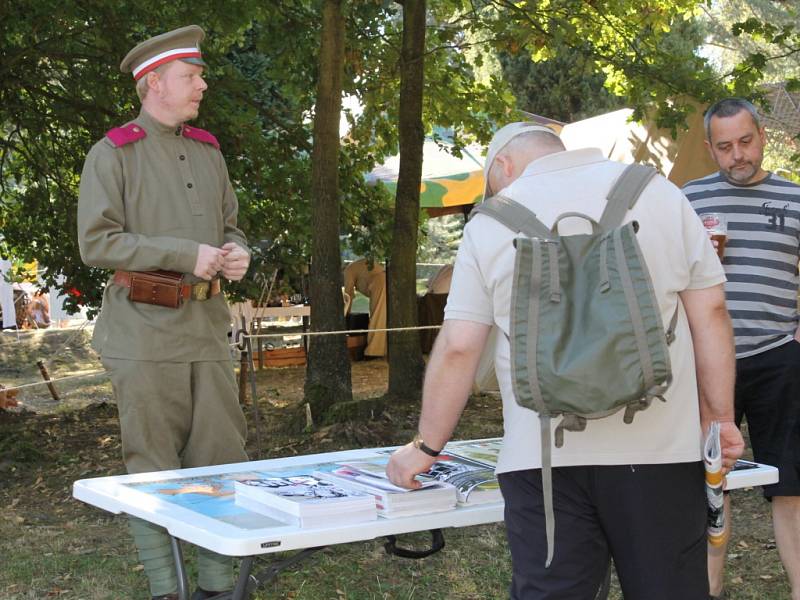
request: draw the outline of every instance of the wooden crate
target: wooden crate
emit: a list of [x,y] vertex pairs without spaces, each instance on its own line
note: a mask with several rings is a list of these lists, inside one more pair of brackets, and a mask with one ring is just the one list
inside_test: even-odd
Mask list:
[[289,347],[262,350],[260,357],[256,356],[255,360],[259,365],[263,362],[263,367],[281,367],[302,365],[306,364],[306,354],[303,346]]

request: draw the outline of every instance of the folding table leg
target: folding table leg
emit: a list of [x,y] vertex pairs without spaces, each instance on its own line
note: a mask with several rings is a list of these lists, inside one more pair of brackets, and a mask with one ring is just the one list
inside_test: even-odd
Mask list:
[[186,571],[182,552],[179,540],[173,536],[170,535],[170,540],[176,571],[178,582],[178,596],[179,600],[189,600],[189,592],[188,579]]
[[321,547],[306,548],[291,556],[282,560],[273,562],[266,568],[256,574],[252,574],[252,570],[255,562],[256,557],[252,556],[245,557],[242,561],[239,574],[236,585],[231,596],[231,600],[245,600],[259,587],[268,583],[277,577],[282,571],[291,566],[302,561],[318,551],[324,549],[325,545]]
[[[232,600],[245,600],[249,595],[249,590],[251,587],[251,573],[254,560],[254,556],[249,556],[242,559],[239,575],[232,596]],[[253,590],[258,582],[252,582]]]

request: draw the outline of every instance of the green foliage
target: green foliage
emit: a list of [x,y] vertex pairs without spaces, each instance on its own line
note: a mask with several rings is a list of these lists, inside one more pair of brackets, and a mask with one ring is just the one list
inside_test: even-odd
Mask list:
[[[85,267],[79,258],[75,231],[77,188],[84,155],[105,131],[134,117],[139,107],[130,77],[117,72],[117,62],[133,44],[150,35],[194,21],[208,31],[203,50],[208,59],[210,88],[197,123],[219,137],[240,202],[240,223],[253,243],[273,239],[271,248],[257,253],[248,277],[234,292],[256,296],[262,279],[278,265],[295,274],[308,262],[310,238],[310,154],[320,20],[318,0],[276,3],[233,0],[222,4],[207,0],[166,4],[157,2],[21,0],[4,4],[0,58],[0,220],[6,253],[25,261],[36,259],[46,268],[45,283],[52,286],[60,273],[66,278],[63,288],[77,288],[83,296],[71,298],[97,308],[106,272]],[[423,124],[428,136],[439,126],[453,131],[454,154],[471,141],[487,142],[495,125],[515,118],[511,105],[569,120],[614,107],[620,97],[640,115],[652,107],[659,108],[659,125],[677,129],[690,108],[686,98],[710,101],[730,92],[753,97],[758,83],[783,74],[789,89],[800,89],[796,56],[800,48],[794,7],[778,7],[784,18],[776,19],[773,3],[757,0],[707,4],[696,0],[551,0],[544,2],[441,0],[430,4],[427,24]],[[402,25],[400,4],[379,0],[348,3],[344,92],[361,107],[344,111],[350,133],[343,139],[340,163],[341,231],[356,254],[386,258],[392,220],[392,200],[382,186],[366,186],[363,175],[398,149],[399,54]],[[694,25],[699,10],[722,10],[728,5],[750,5],[750,13],[732,11],[721,26],[730,39],[748,42],[722,76],[694,51],[698,40]],[[518,99],[495,66],[498,54]]]
[[[707,37],[705,50],[716,69],[727,85],[727,93],[749,98],[760,104],[768,114],[774,107],[767,102],[770,86],[783,86],[788,93],[800,91],[800,31],[797,27],[798,10],[796,4],[761,0],[731,0],[727,2],[713,3],[705,12],[702,21]],[[797,179],[798,175],[786,170],[791,167],[797,173],[800,168],[796,127],[785,132],[773,127],[768,132],[770,137],[765,156],[765,168],[777,171],[784,175]],[[790,115],[784,120],[797,122],[797,115]]]
[[420,249],[417,257],[419,262],[428,263],[445,264],[454,262],[465,224],[465,217],[460,214],[453,214],[425,220],[422,224],[422,235],[420,241]]
[[[147,0],[137,3],[22,0],[14,3],[0,25],[5,42],[0,50],[0,220],[6,246],[4,252],[28,261],[35,259],[46,268],[45,283],[53,286],[59,273],[66,277],[64,288],[77,288],[83,295],[70,299],[97,308],[107,273],[81,264],[76,237],[77,188],[83,160],[89,148],[109,129],[134,117],[139,108],[130,76],[117,72],[118,61],[135,43],[149,36],[194,21],[208,32],[203,48],[208,64],[209,89],[196,125],[212,131],[219,138],[240,203],[240,224],[253,244],[270,249],[257,251],[247,278],[232,292],[256,297],[262,281],[277,265],[294,274],[309,260],[311,116],[314,108],[320,16],[318,2],[266,3],[238,0],[221,4],[206,0],[165,4]],[[397,149],[397,114],[399,41],[402,27],[397,4],[374,0],[348,4],[345,91],[362,103],[363,112],[346,114],[351,133],[344,139],[340,161],[341,228],[355,252],[385,258],[391,229],[391,198],[381,186],[366,186],[363,175]],[[472,67],[458,46],[466,39],[456,24],[431,25],[427,76],[431,93],[426,96],[425,128],[441,123],[457,129],[456,144],[489,137],[491,120],[499,118],[510,99],[506,87],[474,84]],[[461,3],[444,1],[432,14],[452,15]]]
[[511,86],[517,99],[517,107],[521,110],[569,123],[623,107],[622,99],[611,94],[604,86],[606,78],[602,72],[596,69],[594,62],[588,54],[572,48],[562,42],[551,58],[536,62],[532,60],[530,51],[526,48],[519,48],[515,54],[510,50],[503,50],[498,54],[504,77]]
[[701,100],[718,95],[721,85],[704,59],[693,52],[698,41],[690,23],[700,2],[693,0],[649,0],[642,2],[619,0],[599,0],[588,2],[573,0],[554,0],[544,3],[520,3],[509,0],[492,0],[488,3],[494,10],[494,16],[485,19],[495,34],[495,45],[499,51],[514,55],[527,52],[534,61],[557,60],[565,51],[581,57],[585,63],[571,66],[578,72],[604,74],[604,86],[612,96],[624,98],[625,104],[635,109],[634,118],[640,118],[654,107],[659,108],[661,124],[671,127],[680,127],[688,107],[687,99],[693,97]]
[[781,82],[788,78],[795,80],[800,73],[800,64],[796,58],[800,47],[796,26],[798,14],[796,4],[767,0],[730,0],[713,3],[705,9],[701,20],[707,36],[706,51],[718,72],[724,76],[735,79],[741,74],[747,74],[748,81]]

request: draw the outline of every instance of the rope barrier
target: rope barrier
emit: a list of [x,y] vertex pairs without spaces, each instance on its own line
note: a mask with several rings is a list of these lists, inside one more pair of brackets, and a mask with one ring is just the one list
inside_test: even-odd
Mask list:
[[52,379],[45,381],[20,384],[16,386],[6,387],[2,390],[5,392],[29,388],[44,385],[52,384],[57,382],[75,379],[84,378],[96,377],[97,375],[106,374],[106,370],[99,370],[86,373],[73,375]]
[[94,321],[85,320],[75,327],[64,328],[56,327],[29,329],[3,329],[0,333],[7,336],[14,336],[15,333],[18,341],[34,341],[31,339],[20,339],[20,336],[31,338],[35,338],[34,334],[45,335],[70,332],[75,328],[79,332],[89,325],[94,323]]
[[[253,334],[241,333],[239,337],[241,338],[260,339],[293,336],[306,336],[310,337],[319,336],[368,333],[373,332],[390,332],[420,330],[440,329],[442,325],[432,325],[428,326],[405,327],[387,328],[362,329],[316,332],[300,332],[265,334]],[[98,370],[87,373],[67,376],[46,381],[40,381],[20,384],[15,386],[5,387],[3,391],[12,391],[46,385],[68,380],[94,377],[106,373],[106,370]],[[239,342],[233,342],[228,344],[231,348],[240,346]]]
[[264,334],[242,334],[241,338],[248,337],[252,339],[281,337],[296,336],[304,336],[308,337],[334,335],[361,333],[382,332],[392,332],[403,331],[422,330],[441,329],[442,325],[431,325],[429,326],[403,327],[389,328],[361,329],[332,331],[318,332],[296,332],[286,333]]

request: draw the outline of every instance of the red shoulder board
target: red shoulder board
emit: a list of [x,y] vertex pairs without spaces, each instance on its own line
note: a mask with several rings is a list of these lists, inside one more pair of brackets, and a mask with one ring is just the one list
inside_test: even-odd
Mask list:
[[124,126],[113,128],[106,133],[106,137],[110,140],[115,147],[120,147],[137,141],[146,137],[147,133],[142,127],[134,123],[130,123]]
[[216,137],[208,131],[195,127],[184,126],[182,132],[183,136],[205,143],[212,145],[219,150],[220,146]]

